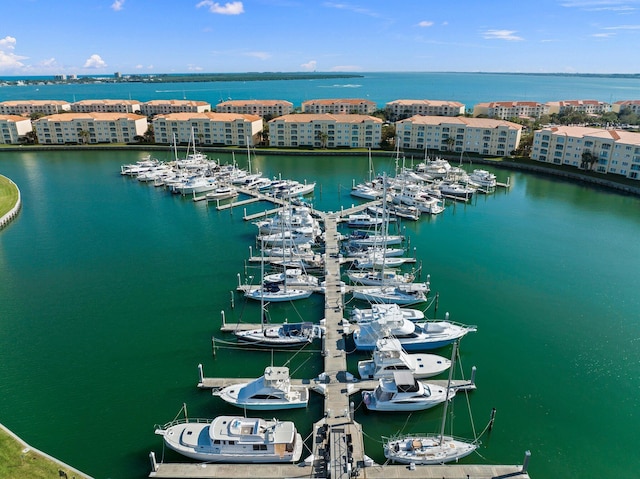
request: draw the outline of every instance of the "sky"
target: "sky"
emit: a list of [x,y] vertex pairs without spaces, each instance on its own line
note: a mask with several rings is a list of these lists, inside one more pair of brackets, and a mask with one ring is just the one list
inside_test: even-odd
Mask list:
[[351,0],[343,1],[289,0],[251,0],[220,2],[209,0],[5,0],[0,17],[0,76],[75,74],[88,75],[181,73],[266,72],[380,72],[384,71],[441,72],[640,73],[637,49],[640,44],[640,0]]

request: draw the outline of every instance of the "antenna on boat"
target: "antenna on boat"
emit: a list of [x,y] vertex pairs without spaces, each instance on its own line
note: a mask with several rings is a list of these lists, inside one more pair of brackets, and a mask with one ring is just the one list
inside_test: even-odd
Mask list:
[[451,362],[448,379],[446,392],[447,400],[445,401],[442,420],[440,433],[439,438],[439,445],[443,444],[444,431],[446,423],[446,417],[448,406],[450,400],[449,395],[452,379],[456,354],[457,353],[458,341],[454,341],[452,348],[452,353]]

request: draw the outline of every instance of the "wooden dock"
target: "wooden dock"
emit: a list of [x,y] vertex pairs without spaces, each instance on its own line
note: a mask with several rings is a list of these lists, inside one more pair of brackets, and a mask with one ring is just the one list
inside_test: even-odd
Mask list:
[[[295,384],[308,384],[311,389],[324,395],[324,415],[313,426],[312,456],[299,464],[205,464],[157,463],[154,452],[150,454],[152,469],[149,477],[162,478],[291,478],[298,477],[344,479],[356,477],[379,479],[411,478],[422,479],[487,479],[508,478],[530,479],[527,470],[529,454],[525,455],[524,465],[448,465],[426,466],[372,465],[365,454],[362,426],[353,420],[353,407],[350,396],[364,389],[374,389],[378,381],[353,381],[347,370],[347,355],[345,341],[350,329],[348,321],[344,317],[344,304],[340,276],[339,234],[336,227],[341,213],[324,214],[324,218],[326,238],[325,247],[325,302],[324,306],[325,332],[322,341],[322,353],[324,360],[324,372],[317,378],[309,380],[291,380]],[[214,388],[247,381],[236,378],[205,378],[200,366],[198,388]],[[459,387],[470,387],[474,385],[457,383]],[[235,328],[239,325],[225,325]]]

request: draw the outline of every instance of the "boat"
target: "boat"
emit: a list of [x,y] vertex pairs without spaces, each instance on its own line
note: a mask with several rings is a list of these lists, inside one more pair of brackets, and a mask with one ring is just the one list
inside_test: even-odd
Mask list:
[[453,398],[456,392],[454,388],[439,386],[435,384],[426,383],[416,380],[410,371],[395,371],[392,378],[387,377],[379,379],[379,385],[372,391],[362,391],[362,400],[369,411],[416,411],[428,409],[443,403]]
[[368,160],[369,165],[368,168],[369,177],[368,181],[356,185],[354,179],[352,182],[352,188],[350,194],[355,197],[368,200],[377,200],[383,197],[383,190],[382,185],[379,180],[373,178],[373,165],[371,155],[371,149],[369,149]]
[[474,169],[472,173],[469,174],[467,178],[467,182],[473,186],[475,186],[484,190],[491,190],[497,186],[497,180],[495,175],[486,170],[482,169]]
[[372,303],[383,303],[387,304],[391,303],[401,305],[412,305],[422,303],[427,301],[427,294],[429,291],[429,283],[409,283],[407,284],[388,285],[382,284],[381,286],[354,290],[352,294],[353,298],[363,300]]
[[410,284],[415,278],[415,274],[411,273],[401,273],[394,269],[379,270],[367,271],[347,271],[347,276],[352,283],[359,285],[368,285],[372,286],[381,285],[403,285]]
[[358,230],[349,235],[348,240],[351,246],[363,247],[367,246],[396,245],[401,244],[404,240],[404,235],[371,234],[366,231]]
[[306,273],[300,268],[291,268],[284,271],[285,272],[275,273],[264,276],[263,281],[267,283],[282,284],[286,283],[289,286],[298,286],[319,287],[319,281],[317,277]]
[[220,201],[237,197],[239,194],[237,188],[229,185],[222,185],[217,187],[213,190],[209,192],[205,195],[207,201]]
[[374,227],[382,225],[384,220],[381,216],[373,216],[369,214],[365,213],[349,214],[347,220],[347,226],[353,228],[361,228]]
[[358,311],[353,316],[359,329],[353,332],[353,339],[357,350],[364,351],[375,351],[378,339],[386,337],[396,337],[405,351],[420,351],[437,349],[449,345],[469,333],[477,330],[477,326],[469,326],[449,321],[447,313],[445,320],[411,321],[403,316],[404,309],[395,304],[374,304],[370,310]]
[[303,441],[293,422],[234,416],[219,416],[212,420],[204,419],[180,419],[156,428],[154,433],[162,436],[167,447],[187,457],[200,461],[214,463],[287,463],[299,461],[302,453]]
[[399,341],[395,338],[382,338],[377,341],[376,347],[371,360],[358,361],[358,373],[362,379],[376,379],[393,377],[394,371],[408,371],[417,379],[422,379],[435,376],[442,373],[448,369],[451,364],[450,360],[439,355],[422,353],[414,354],[409,354],[404,351]]
[[289,367],[276,367],[270,366],[265,369],[264,375],[250,382],[241,383],[228,386],[213,392],[213,394],[228,403],[249,410],[274,410],[300,408],[308,406],[309,392],[308,387],[291,385]]
[[443,196],[448,197],[453,199],[466,201],[471,199],[475,191],[475,189],[454,182],[452,183],[443,181],[438,184],[437,187],[439,189]]
[[323,328],[310,322],[292,323],[286,323],[277,325],[271,324],[264,324],[263,321],[262,327],[253,329],[241,331],[241,330],[233,331],[239,342],[250,343],[255,346],[274,348],[293,348],[306,345],[323,336]]
[[[479,444],[477,440],[472,441],[444,435],[449,401],[445,401],[443,412],[440,433],[408,434],[386,439],[383,447],[385,457],[393,463],[420,465],[433,465],[456,461],[471,454],[478,448]],[[454,362],[457,349],[457,342],[455,342],[452,349],[452,363]],[[450,371],[447,386],[450,387],[454,368],[452,364]]]

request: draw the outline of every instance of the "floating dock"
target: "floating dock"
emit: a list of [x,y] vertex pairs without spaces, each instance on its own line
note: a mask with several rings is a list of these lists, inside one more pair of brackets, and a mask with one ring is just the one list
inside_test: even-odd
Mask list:
[[[324,394],[324,415],[313,426],[312,454],[309,459],[298,464],[267,464],[157,463],[154,452],[150,454],[152,470],[149,477],[160,478],[252,478],[292,478],[296,477],[346,479],[357,477],[376,479],[410,478],[423,479],[477,479],[508,478],[529,479],[527,469],[530,453],[526,453],[523,465],[441,465],[433,466],[373,465],[365,454],[362,427],[353,419],[353,407],[350,396],[362,389],[374,389],[377,381],[353,381],[347,370],[347,356],[345,341],[350,328],[349,322],[344,318],[343,290],[341,284],[338,221],[348,210],[338,213],[317,213],[324,219],[325,227],[325,333],[322,340],[322,353],[324,360],[324,374],[313,380],[294,380],[300,384],[307,384],[315,391]],[[199,388],[215,388],[245,381],[237,378],[205,378],[200,366]],[[471,385],[458,383],[459,388]],[[234,328],[239,325],[225,325]]]

